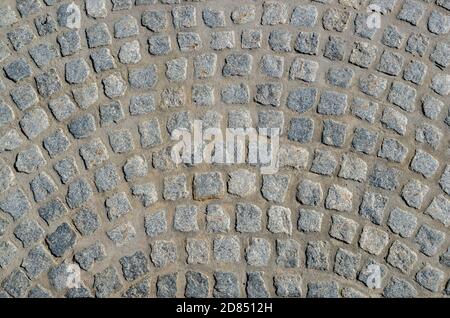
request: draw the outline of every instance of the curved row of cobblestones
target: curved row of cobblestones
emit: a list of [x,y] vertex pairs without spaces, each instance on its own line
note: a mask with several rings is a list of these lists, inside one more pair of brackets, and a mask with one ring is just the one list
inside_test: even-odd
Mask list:
[[[95,0],[2,0],[0,4],[0,157],[0,297],[440,297],[450,295],[450,171],[449,156],[450,96],[450,0],[363,0],[267,1]],[[195,119],[203,121],[203,128],[279,128],[281,132],[277,173],[263,175],[258,164],[175,164],[170,156],[174,131],[193,131]]]

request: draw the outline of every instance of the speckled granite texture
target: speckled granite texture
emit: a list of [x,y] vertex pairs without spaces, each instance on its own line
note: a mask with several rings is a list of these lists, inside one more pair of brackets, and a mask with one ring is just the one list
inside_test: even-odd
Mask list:
[[[450,0],[378,0],[256,1],[232,0],[210,1],[152,0],[0,0],[0,296],[7,297],[445,297],[450,295],[450,167],[449,160],[450,98]],[[176,131],[193,131],[196,118],[206,127],[231,128],[280,128],[276,173],[263,174],[258,164],[176,163],[170,157]]]

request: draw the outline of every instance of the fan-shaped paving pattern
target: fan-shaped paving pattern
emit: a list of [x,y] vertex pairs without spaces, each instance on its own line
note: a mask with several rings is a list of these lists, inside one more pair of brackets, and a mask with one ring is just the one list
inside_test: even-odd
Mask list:
[[[450,2],[446,0],[348,0],[286,1],[76,0],[3,0],[0,5],[0,63],[3,70],[0,86],[0,295],[6,297],[213,297],[367,297],[444,296],[450,294],[450,260],[449,237],[450,216],[449,116],[450,71]],[[176,164],[170,159],[170,133],[179,128],[192,130],[194,118],[213,128],[281,128],[278,172],[263,175],[257,165]],[[70,274],[81,268],[81,284],[73,287]],[[381,285],[373,287],[373,268],[380,268]],[[79,27],[76,23],[77,7],[82,14]],[[379,16],[381,28],[372,27]]]

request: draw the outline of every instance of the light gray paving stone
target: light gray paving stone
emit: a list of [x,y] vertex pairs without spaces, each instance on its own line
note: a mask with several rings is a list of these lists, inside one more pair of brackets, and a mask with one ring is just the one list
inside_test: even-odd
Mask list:
[[111,241],[118,247],[126,245],[130,245],[136,238],[136,230],[134,226],[129,222],[125,223],[123,223],[117,226],[106,232],[106,234]]
[[357,181],[362,182],[366,180],[367,168],[367,163],[363,160],[353,155],[344,154],[342,160],[341,167],[339,171],[338,176],[343,178]]
[[290,24],[296,27],[309,27],[309,28],[313,27],[316,22],[318,14],[318,12],[317,8],[313,5],[299,5],[294,8],[294,9],[290,18]]
[[28,276],[32,279],[36,278],[42,274],[48,271],[50,267],[54,264],[54,262],[50,254],[43,245],[37,245],[31,249],[27,255],[23,260],[21,265],[25,270]]
[[240,261],[240,239],[236,236],[217,236],[213,241],[213,254],[216,261],[221,262],[232,263],[236,263]]
[[231,17],[232,21],[236,24],[246,24],[255,20],[256,10],[255,6],[250,4],[249,5],[245,5],[236,7],[231,13]]
[[271,253],[271,246],[269,242],[265,239],[259,238],[252,238],[245,252],[245,257],[248,264],[252,266],[257,266],[261,267],[263,266],[267,266]]
[[8,124],[12,122],[15,118],[14,112],[13,111],[11,107],[2,100],[0,100],[0,127],[6,126]]
[[107,215],[110,220],[118,219],[131,211],[132,207],[125,192],[119,192],[112,195],[106,199],[105,203]]
[[71,181],[76,174],[78,174],[78,167],[74,158],[72,157],[67,157],[56,162],[53,166],[54,170],[56,171],[60,178],[62,183],[66,184],[67,183]]
[[84,59],[80,58],[79,59],[75,59],[68,61],[65,65],[65,80],[70,84],[80,84],[85,82],[89,76],[90,74],[90,70],[88,65]]
[[47,129],[50,125],[48,116],[45,111],[41,108],[35,108],[35,109],[27,111],[21,119],[20,122],[20,126],[25,135],[30,139],[34,139]]
[[358,86],[361,92],[365,93],[364,94],[378,98],[383,94],[387,87],[387,80],[381,76],[377,76],[372,73],[370,73],[366,75],[362,75],[359,80],[359,84]]
[[134,253],[134,254],[120,258],[119,263],[121,264],[124,277],[127,281],[133,281],[148,273],[149,271],[148,265],[148,261],[145,255],[142,251],[138,251]]
[[325,200],[325,208],[340,211],[345,211],[349,212],[352,208],[352,204],[353,194],[347,188],[336,185],[332,185],[328,190],[327,196]]
[[249,203],[237,203],[235,208],[236,212],[236,231],[243,233],[253,233],[257,232],[261,230],[261,224],[262,212],[260,208],[256,205]]
[[199,34],[195,32],[178,32],[177,35],[177,41],[179,48],[181,52],[192,52],[199,51],[203,46],[203,42]]
[[307,284],[308,289],[306,297],[309,298],[338,298],[339,296],[339,289],[338,284],[334,281],[314,281]]
[[360,41],[362,42],[356,42],[354,47],[350,54],[349,62],[362,68],[367,68],[374,63],[376,58],[377,52],[377,47],[367,42]]
[[241,46],[243,49],[247,49],[251,50],[253,49],[257,49],[261,47],[262,39],[262,34],[261,30],[249,29],[245,29],[242,31],[241,38]]
[[4,240],[0,241],[1,250],[0,255],[0,266],[1,268],[5,268],[13,261],[15,257],[17,252],[17,248],[12,242],[8,241],[2,241]]
[[309,142],[312,138],[314,131],[314,122],[312,118],[306,117],[293,117],[290,122],[290,126],[288,130],[287,136],[289,140],[295,141],[303,144]]
[[213,292],[213,296],[217,298],[233,298],[239,297],[241,293],[240,290],[238,278],[236,274],[231,272],[218,272],[220,271],[214,273],[215,283]]
[[352,279],[356,278],[356,274],[359,269],[361,259],[361,255],[353,253],[345,249],[339,248],[335,256],[334,272],[338,275],[348,279]]
[[287,104],[286,102],[287,107],[297,112],[302,113],[306,112],[314,106],[316,102],[318,93],[316,88],[300,88],[298,89],[292,90],[289,94],[287,98]]
[[261,25],[269,25],[286,24],[288,17],[288,8],[286,4],[273,1],[265,1],[263,5],[263,12],[261,20]]
[[268,298],[269,296],[270,295],[263,277],[263,272],[248,272],[247,275],[246,291],[249,298]]
[[55,46],[54,46],[50,44],[39,44],[29,49],[28,52],[30,53],[31,57],[38,67],[42,68],[48,65],[58,57],[59,57],[59,53]]
[[450,65],[450,61],[449,52],[450,47],[448,43],[442,42],[438,42],[440,43],[437,43],[431,55],[430,56],[430,60],[439,66],[443,68],[444,68]]
[[40,74],[35,77],[37,90],[38,90],[39,94],[45,98],[49,97],[54,95],[62,89],[62,84],[57,72],[54,68],[50,68],[49,70],[45,72]]
[[32,287],[28,293],[28,298],[53,298],[52,294],[46,289],[38,285]]
[[406,157],[408,152],[408,148],[401,143],[396,139],[392,138],[384,138],[382,142],[380,150],[378,152],[378,157],[384,158],[390,161],[401,163]]
[[14,172],[10,166],[6,164],[4,160],[0,159],[0,192],[3,192],[7,190],[13,185],[15,178]]
[[[186,239],[186,251],[188,255],[187,260],[187,264],[208,264],[209,258],[209,245],[208,241],[199,239]],[[233,262],[234,255],[239,255],[239,244],[233,244],[236,242],[229,241],[225,239],[219,243],[220,238],[217,238],[214,242],[214,248],[213,252],[215,257],[217,261],[229,262]],[[238,252],[235,252],[234,248],[238,248]]]
[[211,28],[215,28],[224,27],[226,24],[224,11],[206,7],[202,12],[202,18],[205,25]]
[[89,142],[82,145],[79,150],[79,153],[83,160],[87,169],[90,169],[99,165],[104,161],[109,159],[108,151],[107,151],[106,147],[103,143],[100,138],[95,138]]
[[171,298],[175,297],[177,290],[177,280],[178,274],[176,273],[171,273],[163,275],[159,275],[157,281],[157,289],[156,293],[157,297],[166,298],[173,297]]
[[34,220],[25,220],[15,227],[14,232],[15,237],[22,243],[25,248],[29,247],[43,238],[44,231],[40,225]]
[[426,152],[419,149],[417,149],[415,154],[411,162],[411,169],[416,172],[421,174],[425,177],[428,178],[432,176],[438,168],[439,167],[439,163],[433,156]]
[[[272,0],[250,3],[216,3],[174,0],[85,0],[82,4],[49,0],[19,0],[14,4],[0,4],[0,58],[4,78],[0,80],[0,236],[0,297],[115,297],[138,298],[161,297],[444,297],[450,294],[447,228],[450,224],[450,176],[445,158],[448,153],[446,134],[450,121],[446,105],[450,90],[449,61],[449,0],[372,0],[362,3],[356,0],[315,0],[309,3],[288,3]],[[197,138],[197,120],[202,120],[200,135],[227,128],[259,133],[261,142],[267,130],[279,129],[279,136],[269,136],[273,172],[266,172],[262,157],[255,165],[250,159],[238,164],[221,164],[219,145],[207,139],[195,146],[195,155],[214,145],[213,163],[175,163],[172,152],[178,148],[179,133]],[[67,286],[72,271],[81,269],[81,281],[78,287]],[[373,269],[380,269],[381,284],[374,287]],[[381,15],[381,28],[372,28],[368,21]],[[250,153],[254,144],[248,142],[238,153]],[[79,8],[81,24],[76,23]]]
[[382,230],[372,226],[366,225],[363,229],[359,241],[359,246],[364,250],[372,254],[376,255],[380,255],[389,242],[389,237],[388,233],[387,233]]
[[329,270],[330,266],[330,262],[329,258],[330,252],[330,247],[328,242],[324,241],[309,241],[306,248],[306,266],[308,269],[312,269],[321,271],[325,271]]
[[359,214],[373,222],[375,224],[380,225],[383,219],[384,215],[385,208],[388,201],[388,198],[380,194],[372,192],[365,192],[362,198],[361,204],[359,208]]
[[211,35],[210,45],[211,49],[218,51],[229,49],[233,49],[235,46],[235,36],[234,31],[218,31],[216,32],[212,32]]
[[70,146],[70,142],[67,137],[64,133],[62,129],[59,129],[47,137],[43,140],[44,147],[48,152],[51,157],[55,157],[67,151]]
[[31,210],[31,206],[29,201],[27,197],[22,189],[18,187],[14,187],[3,193],[0,198],[0,210],[8,214],[15,220],[17,220],[27,213]]
[[66,197],[66,201],[69,207],[73,209],[79,207],[86,202],[92,197],[93,193],[91,185],[83,178],[81,178],[76,180],[69,184],[67,193]]
[[400,171],[394,168],[392,168],[380,163],[376,163],[373,170],[369,178],[369,183],[375,187],[387,190],[391,190],[396,189],[399,185],[398,176],[399,178]]
[[412,284],[405,280],[394,276],[391,279],[384,289],[383,291],[383,295],[388,298],[413,298],[417,296],[417,291],[413,286]]
[[269,231],[276,234],[279,233],[284,233],[290,235],[292,234],[292,230],[291,213],[290,209],[280,206],[276,206],[272,205],[268,210],[268,227]]
[[351,106],[351,110],[352,114],[363,120],[365,120],[369,122],[369,123],[373,123],[375,121],[375,117],[379,107],[377,103],[361,98],[355,97],[357,98],[353,98]]
[[23,271],[19,269],[15,269],[6,277],[2,284],[3,289],[9,294],[13,297],[17,298],[25,296],[27,289],[31,286],[31,282]]
[[47,236],[46,241],[52,254],[58,257],[61,257],[74,247],[76,243],[76,235],[73,229],[66,223],[63,223],[57,227],[55,231],[48,235]]
[[15,167],[18,171],[23,172],[30,174],[37,171],[40,168],[46,165],[47,162],[44,157],[39,147],[34,145],[18,153],[15,163]]
[[144,223],[146,234],[152,237],[159,235],[167,231],[167,227],[166,210],[158,210],[151,214],[145,216],[144,221]]
[[25,141],[23,137],[19,134],[17,130],[13,129],[8,129],[0,138],[0,152],[9,151],[16,149]]
[[173,241],[165,241],[159,240],[161,241],[155,241],[151,246],[151,252],[150,256],[153,263],[156,267],[164,267],[168,264],[176,262],[177,256],[177,250],[176,246]]
[[396,268],[403,273],[409,273],[417,260],[417,255],[410,247],[398,240],[396,240],[391,246],[386,260],[389,264]]
[[110,45],[112,41],[112,38],[107,25],[103,22],[99,22],[99,23],[93,25],[87,28],[86,29],[86,35],[87,41],[89,48],[93,48]]
[[57,41],[60,47],[60,52],[62,56],[69,56],[74,54],[80,50],[81,48],[81,39],[78,31],[76,30],[69,30],[59,34],[57,37]]
[[[341,32],[345,30],[350,16],[350,12],[345,10],[343,10],[336,8],[330,8],[326,10],[325,10],[324,14],[322,18],[322,24],[324,28],[325,29],[331,31]],[[357,24],[356,32],[358,32],[358,26]]]
[[193,205],[179,205],[175,207],[174,221],[173,221],[174,229],[181,232],[195,232],[199,231],[198,218],[198,210],[197,206]]
[[415,230],[417,226],[417,218],[413,214],[398,208],[394,208],[390,213],[389,219],[388,219],[387,223],[389,227],[394,233],[398,234],[403,237],[411,237]]
[[184,295],[188,298],[206,298],[209,294],[210,284],[207,276],[201,272],[189,271],[185,274],[186,278],[186,282],[185,291]]
[[331,151],[327,150],[316,149],[314,153],[314,159],[313,159],[310,171],[320,175],[332,175],[336,169],[337,165],[337,160],[335,156]]
[[289,52],[292,50],[291,45],[291,40],[292,36],[290,32],[281,30],[274,30],[270,32],[270,33],[268,41],[269,45],[273,51],[280,52]]
[[395,48],[399,48],[401,45],[405,37],[404,35],[397,27],[393,25],[388,25],[385,29],[383,33],[382,40],[381,40],[383,44],[389,47]]
[[438,74],[432,78],[431,88],[438,94],[443,96],[447,96],[450,92],[450,76]]
[[322,227],[323,213],[308,209],[299,209],[299,216],[297,225],[299,231],[308,232],[320,232]]
[[438,292],[440,289],[444,279],[444,272],[437,268],[430,266],[432,265],[426,264],[416,275],[416,282],[424,288],[433,292]]
[[76,111],[76,107],[75,105],[67,95],[63,95],[61,96],[50,100],[48,105],[54,117],[59,121],[64,121],[73,115]]
[[97,230],[100,225],[99,221],[98,216],[95,211],[89,208],[83,207],[76,213],[73,219],[74,224],[78,231],[84,236],[88,236],[92,234]]
[[320,38],[320,34],[316,32],[300,32],[295,40],[294,45],[294,49],[298,52],[302,54],[315,55],[317,55]]
[[64,215],[67,211],[67,209],[59,198],[56,198],[51,200],[43,205],[37,210],[39,215],[43,219],[49,224],[55,221]]
[[107,16],[108,12],[106,6],[106,1],[104,0],[87,0],[86,3],[86,10],[88,15],[94,18],[103,18]]
[[282,144],[278,151],[278,163],[279,167],[288,167],[300,170],[301,169],[305,169],[307,165],[309,157],[309,153],[306,149],[289,144]]
[[332,225],[329,232],[330,236],[336,239],[344,242],[350,244],[353,240],[356,234],[356,232],[359,227],[358,223],[351,219],[336,214],[332,216]]
[[415,137],[416,141],[423,143],[424,143],[430,146],[434,149],[438,148],[442,135],[441,131],[435,126],[428,124],[423,124],[417,128],[416,131]]
[[276,175],[263,175],[262,179],[262,183],[261,192],[264,198],[270,202],[280,203],[284,202],[290,179],[289,175],[278,174]]
[[224,182],[222,176],[219,172],[210,172],[206,173],[196,174],[195,173],[193,181],[193,195],[195,200],[199,200],[218,199],[223,196],[224,188]]
[[448,226],[450,221],[449,217],[450,207],[450,202],[446,197],[442,195],[437,195],[433,200],[426,210],[425,213],[429,215],[434,219],[440,222],[446,226]]
[[13,24],[14,23],[18,21],[18,17],[16,12],[10,6],[6,5],[1,7],[1,12],[2,18],[0,21],[0,27],[2,27],[2,28]]
[[262,56],[258,64],[260,72],[265,76],[275,78],[280,78],[283,76],[284,68],[284,57],[276,55],[273,55],[267,54],[263,56]]
[[329,59],[334,61],[335,60],[339,60],[339,61],[343,60],[345,52],[345,40],[339,37],[333,36],[329,36],[328,40],[326,43],[324,51],[324,56]]
[[425,8],[422,4],[417,1],[411,0],[406,0],[403,4],[400,11],[397,16],[398,19],[408,22],[413,25],[417,25],[422,17],[424,12]]
[[23,25],[18,27],[10,31],[6,34],[8,38],[14,49],[14,50],[19,51],[26,46],[27,46],[32,42],[35,37],[35,36],[29,25],[25,24]]
[[94,275],[94,288],[96,297],[100,298],[104,298],[110,296],[121,289],[123,285],[118,276],[117,271],[114,267],[110,266],[101,271]]

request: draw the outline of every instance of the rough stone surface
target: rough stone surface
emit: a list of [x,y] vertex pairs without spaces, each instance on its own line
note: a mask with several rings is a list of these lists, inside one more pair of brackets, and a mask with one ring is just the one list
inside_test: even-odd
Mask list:
[[[355,297],[440,297],[450,295],[449,273],[450,181],[449,150],[450,42],[449,0],[347,0],[275,1],[88,0],[79,1],[39,0],[3,0],[0,6],[0,212],[0,297]],[[66,285],[70,271],[80,266],[82,283],[73,289]],[[372,289],[373,270],[380,267],[381,285]],[[74,8],[81,13],[81,25],[74,25],[71,13]],[[370,27],[373,17],[380,18],[380,27]],[[236,137],[233,145],[228,138],[232,129]]]
[[370,192],[365,192],[362,198],[361,204],[359,207],[359,214],[363,217],[367,218],[375,224],[380,225],[383,220],[384,212],[388,198],[378,193]]

